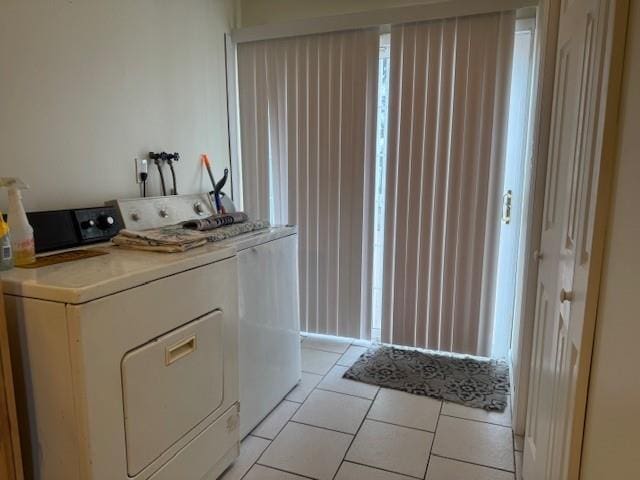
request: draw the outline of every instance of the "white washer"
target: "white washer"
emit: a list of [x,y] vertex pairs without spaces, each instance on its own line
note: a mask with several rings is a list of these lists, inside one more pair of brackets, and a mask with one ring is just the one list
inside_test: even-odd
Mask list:
[[[274,408],[301,379],[297,229],[293,226],[279,226],[243,234],[214,244],[229,247],[237,252],[238,262],[239,328],[240,436],[244,437]],[[208,194],[186,195],[120,200],[109,203],[117,207],[126,228],[139,229],[172,225],[182,221],[208,216],[214,213]]]
[[165,480],[196,480],[217,478],[239,453],[237,334],[237,260],[234,249],[210,245],[177,255],[104,247],[109,254],[31,270],[17,269],[1,274],[6,301],[19,405],[26,406],[20,413],[28,478],[47,480],[121,480],[142,479]]

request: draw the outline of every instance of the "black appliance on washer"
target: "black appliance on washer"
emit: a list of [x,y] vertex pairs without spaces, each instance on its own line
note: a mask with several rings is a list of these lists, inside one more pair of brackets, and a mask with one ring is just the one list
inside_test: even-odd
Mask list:
[[28,212],[27,217],[30,224],[33,228],[36,254],[49,251],[76,247],[110,240],[114,236],[124,227],[118,212],[114,207],[103,207],[60,210],[33,212]]

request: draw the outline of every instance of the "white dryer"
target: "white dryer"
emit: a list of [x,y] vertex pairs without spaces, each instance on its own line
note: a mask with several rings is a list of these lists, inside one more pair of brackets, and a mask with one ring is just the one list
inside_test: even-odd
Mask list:
[[17,269],[1,274],[5,294],[19,406],[28,477],[43,480],[196,480],[217,478],[239,453],[237,333],[237,258],[232,248],[210,245],[177,255],[103,247],[108,254],[30,270]]

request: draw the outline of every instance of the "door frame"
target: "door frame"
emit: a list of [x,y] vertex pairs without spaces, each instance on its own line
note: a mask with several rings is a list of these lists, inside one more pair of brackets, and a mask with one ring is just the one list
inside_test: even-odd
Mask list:
[[0,445],[5,445],[4,449],[0,447],[0,474],[8,480],[23,480],[24,475],[16,406],[14,383],[11,362],[7,321],[5,311],[4,297],[1,280],[0,283],[0,418]]
[[[530,35],[528,43],[529,48],[526,92],[526,106],[524,110],[524,134],[521,151],[522,155],[518,160],[519,164],[517,174],[521,182],[519,188],[514,189],[516,180],[507,178],[510,160],[508,151],[504,167],[504,178],[502,190],[502,215],[505,213],[505,196],[509,190],[512,194],[512,200],[511,219],[505,223],[505,218],[501,218],[500,234],[498,239],[497,274],[494,311],[494,327],[492,347],[492,358],[511,357],[511,344],[515,322],[516,305],[521,298],[524,260],[521,256],[523,250],[525,238],[525,224],[527,220],[527,208],[530,193],[529,184],[531,173],[533,146],[532,123],[534,106],[535,78],[537,56],[536,43],[538,38],[536,22],[536,10],[527,9],[519,12],[516,21],[514,45],[514,63],[511,74],[515,73],[515,49],[519,34],[526,33]],[[510,298],[510,304],[508,310],[511,316],[506,334],[506,351],[501,355],[496,353],[496,346],[503,342],[496,342],[496,328],[506,326],[499,317],[505,313],[499,311],[504,293],[500,291],[500,285],[504,286],[507,282],[501,281],[506,279],[505,271],[500,268],[508,264],[514,267],[513,275],[508,282],[514,290],[505,298]],[[503,235],[517,229],[517,240],[513,244],[513,256],[509,258],[504,256]],[[508,128],[510,134],[512,123],[509,117]],[[511,105],[512,98],[510,96],[509,116],[512,112]],[[514,78],[511,82],[511,94],[513,91]]]
[[[538,264],[535,252],[539,249],[544,201],[546,169],[551,121],[560,2],[553,0],[542,0],[539,7],[538,20],[540,38],[537,63],[535,113],[533,124],[534,145],[532,174],[529,183],[530,192],[525,231],[524,261],[522,295],[515,308],[520,309],[518,325],[514,325],[514,337],[516,344],[511,347],[519,359],[513,368],[513,427],[516,434],[524,434],[531,362]],[[606,48],[608,60],[604,63],[603,92],[607,100],[599,120],[603,131],[602,141],[598,146],[601,157],[596,195],[592,254],[587,291],[583,337],[584,354],[579,369],[577,390],[574,405],[575,409],[570,456],[570,479],[578,477],[588,390],[588,384],[599,294],[607,220],[610,204],[612,176],[615,159],[624,52],[629,0],[615,0],[608,26],[612,33]]]
[[239,112],[237,58],[237,45],[233,40],[230,33],[225,33],[224,37],[225,49],[226,96],[227,120],[228,125],[230,168],[231,197],[237,210],[243,211],[243,177],[241,157],[241,149],[239,119]]

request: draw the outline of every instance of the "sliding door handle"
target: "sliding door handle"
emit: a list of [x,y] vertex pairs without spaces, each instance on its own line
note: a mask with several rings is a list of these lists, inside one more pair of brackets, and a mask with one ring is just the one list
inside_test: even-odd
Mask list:
[[503,205],[502,222],[506,224],[510,224],[511,220],[512,199],[513,195],[512,194],[512,190],[507,190],[503,196]]

